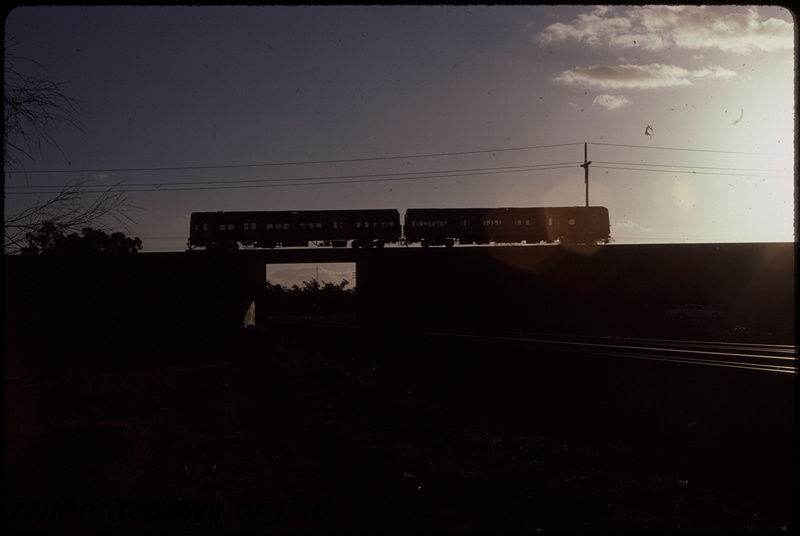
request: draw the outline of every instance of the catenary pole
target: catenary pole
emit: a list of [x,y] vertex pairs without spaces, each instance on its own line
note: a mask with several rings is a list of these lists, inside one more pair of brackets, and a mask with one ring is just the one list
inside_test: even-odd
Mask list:
[[584,163],[580,165],[585,169],[585,201],[586,207],[589,207],[589,166],[592,162],[588,160],[588,143],[584,143]]

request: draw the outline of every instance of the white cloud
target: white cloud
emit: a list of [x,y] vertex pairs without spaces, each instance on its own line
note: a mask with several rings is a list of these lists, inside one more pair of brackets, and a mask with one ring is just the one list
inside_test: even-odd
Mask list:
[[609,110],[613,110],[624,106],[632,102],[623,96],[615,95],[603,94],[603,95],[596,96],[592,103],[601,106]]
[[593,46],[633,47],[649,50],[660,50],[673,47],[695,50],[717,49],[742,54],[757,51],[791,50],[794,46],[794,28],[792,22],[776,18],[763,19],[755,7],[723,6],[658,6],[610,7],[604,6],[580,15],[568,24],[556,23],[549,26],[535,38],[541,45],[572,38]]
[[720,79],[718,78],[727,79],[737,75],[737,73],[719,66],[709,64],[708,66],[702,69],[692,71],[691,76],[694,78],[711,78]]
[[588,86],[600,89],[613,88],[653,88],[683,86],[692,85],[690,71],[677,66],[652,63],[648,65],[633,65],[605,66],[577,67],[565,71],[554,80],[554,81],[574,85]]
[[554,81],[570,85],[585,86],[600,89],[649,89],[693,85],[695,79],[730,78],[736,75],[736,72],[714,65],[710,65],[702,69],[691,71],[675,65],[652,63],[647,65],[634,65],[630,64],[614,66],[606,66],[596,65],[589,67],[576,67],[563,72]]

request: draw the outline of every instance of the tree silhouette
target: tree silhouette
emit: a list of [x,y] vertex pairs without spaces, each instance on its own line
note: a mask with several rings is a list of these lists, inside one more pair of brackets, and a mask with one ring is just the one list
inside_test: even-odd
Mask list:
[[89,228],[84,228],[80,234],[76,233],[65,235],[58,226],[49,221],[43,223],[37,231],[26,233],[27,245],[20,250],[23,255],[78,255],[101,254],[129,254],[138,252],[142,247],[141,239],[137,238],[130,238],[120,232],[116,232],[109,234],[102,230]]
[[[63,83],[29,76],[21,72],[17,66],[20,62],[38,63],[14,55],[9,50],[15,44],[8,38],[5,42],[4,117],[4,184],[8,185],[12,174],[24,173],[22,160],[32,160],[41,155],[45,146],[53,146],[67,159],[53,136],[60,126],[83,127],[77,118],[79,102],[63,92]],[[4,213],[4,253],[20,253],[25,248],[28,234],[36,233],[45,222],[65,233],[91,227],[107,228],[105,220],[112,218],[125,228],[131,220],[124,212],[131,207],[127,192],[112,187],[90,192],[96,181],[81,178],[70,182],[52,197],[12,214]],[[4,187],[4,200],[7,194]]]
[[326,315],[340,315],[353,314],[355,310],[355,289],[346,287],[350,284],[346,279],[337,284],[330,282],[323,283],[315,279],[309,281],[303,281],[302,286],[294,285],[290,288],[267,282],[265,289],[266,304],[273,313],[290,316],[295,315]]

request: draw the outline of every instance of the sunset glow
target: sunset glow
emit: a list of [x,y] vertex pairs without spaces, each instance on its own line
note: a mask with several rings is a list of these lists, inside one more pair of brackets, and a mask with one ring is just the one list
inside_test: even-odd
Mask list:
[[6,211],[12,213],[48,197],[72,180],[87,179],[128,192],[135,207],[130,234],[142,237],[145,252],[185,250],[190,213],[202,211],[457,207],[528,206],[576,206],[585,204],[584,150],[589,161],[589,201],[610,209],[613,243],[794,241],[795,77],[794,21],[787,9],[766,6],[497,6],[123,7],[16,7],[5,19],[15,57],[33,59],[32,74],[66,82],[63,89],[80,102],[82,130],[61,128],[53,138],[59,144],[6,176]]

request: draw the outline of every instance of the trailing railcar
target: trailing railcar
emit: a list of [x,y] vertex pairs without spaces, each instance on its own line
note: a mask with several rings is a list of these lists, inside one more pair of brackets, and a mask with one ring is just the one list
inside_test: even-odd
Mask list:
[[240,246],[263,248],[292,247],[306,247],[311,243],[322,246],[343,247],[349,244],[353,247],[381,247],[385,244],[398,242],[402,234],[399,211],[393,209],[368,209],[360,210],[282,211],[202,212],[191,213],[189,249],[200,247],[207,249],[236,249]]
[[579,244],[607,243],[610,239],[610,228],[608,210],[604,207],[594,207],[470,208],[440,209],[408,209],[405,215],[404,237],[407,244],[419,243],[424,247],[435,245],[451,246],[457,244],[522,243],[532,244],[557,242]]

